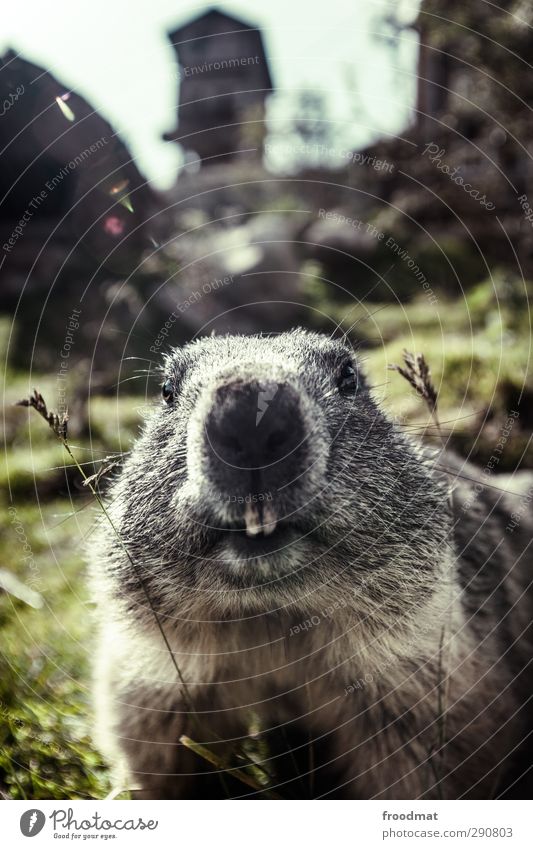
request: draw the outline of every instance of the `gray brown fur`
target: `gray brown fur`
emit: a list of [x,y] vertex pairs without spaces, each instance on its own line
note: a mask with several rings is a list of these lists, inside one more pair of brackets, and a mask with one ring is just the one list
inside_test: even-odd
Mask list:
[[[194,719],[132,565],[104,522],[90,550],[93,582],[100,615],[100,651],[95,673],[99,744],[123,783],[141,788],[138,795],[158,799],[224,794],[223,785],[203,762],[177,742],[184,732],[222,752],[226,742],[245,738],[252,709],[275,742],[270,767],[280,796],[371,798],[462,798],[520,794],[528,758],[524,740],[531,729],[524,706],[531,693],[526,669],[531,657],[531,511],[526,512],[512,534],[504,529],[520,498],[486,486],[468,509],[463,509],[479,471],[452,458],[424,452],[381,413],[361,373],[354,397],[342,397],[336,387],[340,367],[354,353],[339,342],[300,330],[274,337],[217,337],[201,340],[169,355],[164,371],[176,389],[173,403],[158,402],[110,494],[108,507],[159,614],[194,703]],[[228,560],[227,536],[216,528],[242,519],[243,507],[218,496],[207,478],[201,428],[217,387],[234,376],[289,381],[299,390],[309,430],[309,461],[298,490],[273,494],[278,516],[290,518],[292,539],[279,553],[252,561]],[[520,474],[506,482],[508,490],[526,491],[530,478]],[[254,794],[243,785],[232,784],[232,795]]]

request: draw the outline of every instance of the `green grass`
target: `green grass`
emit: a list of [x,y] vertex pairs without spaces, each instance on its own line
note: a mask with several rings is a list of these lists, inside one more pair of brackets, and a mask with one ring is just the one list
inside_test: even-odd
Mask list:
[[[9,798],[22,799],[58,798],[102,798],[111,790],[107,769],[91,743],[92,706],[90,682],[95,623],[87,588],[83,550],[96,510],[66,452],[41,419],[31,410],[14,406],[16,401],[27,396],[34,385],[40,389],[53,408],[56,388],[54,377],[34,374],[30,385],[25,374],[9,373],[3,435],[5,448],[0,463],[0,483],[7,500],[1,505],[4,518],[2,532],[1,565],[24,584],[40,592],[43,607],[35,609],[11,595],[0,594],[0,792]],[[117,403],[116,397],[98,397],[73,410],[71,442],[80,463],[129,449],[140,425],[143,399],[125,396]]]
[[351,338],[361,344],[361,356],[371,383],[376,386],[376,397],[389,414],[404,424],[409,432],[422,432],[429,419],[427,410],[415,393],[401,377],[387,369],[391,363],[401,363],[402,349],[423,353],[431,368],[439,399],[439,414],[449,446],[484,466],[498,440],[498,434],[511,410],[520,408],[520,417],[500,461],[499,471],[511,471],[519,463],[525,467],[533,467],[533,451],[529,444],[533,413],[533,391],[531,338],[533,285],[502,274],[475,287],[458,300],[450,301],[440,294],[437,306],[431,305],[423,295],[407,304],[340,304],[327,298],[329,291],[316,274],[308,282],[308,290],[314,301],[346,331],[353,327]]
[[[66,518],[70,505],[63,500],[43,504],[15,505],[14,522],[8,518],[2,555],[4,566],[41,593],[43,607],[35,609],[7,595],[0,595],[0,627],[2,642],[0,658],[0,790],[10,798],[21,799],[59,798],[102,798],[110,791],[107,771],[90,741],[91,705],[89,688],[91,659],[94,637],[94,625],[86,586],[81,549],[93,517],[90,508],[77,513],[75,518]],[[23,543],[30,547],[33,561],[24,560],[28,555]]]
[[[0,484],[7,497],[2,510],[4,520],[1,565],[24,583],[40,592],[43,607],[35,609],[8,594],[0,594],[0,792],[9,798],[22,799],[58,798],[102,798],[111,790],[107,768],[91,743],[92,710],[90,684],[95,622],[87,588],[83,551],[97,509],[62,446],[36,412],[13,405],[36,385],[53,408],[55,383],[48,375],[35,375],[30,386],[24,374],[9,374],[4,433],[5,450],[0,463]],[[113,452],[127,452],[138,432],[144,405],[143,398],[98,396],[73,411],[71,444],[79,462],[85,463]]]

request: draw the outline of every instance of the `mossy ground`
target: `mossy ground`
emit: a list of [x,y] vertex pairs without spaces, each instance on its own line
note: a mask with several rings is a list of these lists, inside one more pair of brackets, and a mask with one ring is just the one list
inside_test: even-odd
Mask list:
[[[90,603],[85,580],[81,544],[91,522],[90,507],[69,518],[71,506],[66,500],[32,503],[18,498],[14,501],[15,511],[9,511],[3,537],[3,564],[24,583],[39,591],[43,607],[36,609],[7,594],[0,595],[0,629],[2,650],[0,656],[0,788],[6,796],[17,799],[68,798],[101,798],[110,790],[106,770],[90,741],[90,661],[93,645],[93,628]],[[84,503],[80,501],[75,506],[82,509]]]
[[[97,509],[65,451],[43,420],[32,411],[12,404],[30,393],[25,374],[8,374],[4,426],[5,449],[0,467],[2,502],[1,567],[16,576],[20,583],[39,593],[42,607],[34,608],[11,595],[0,592],[0,794],[12,799],[43,799],[102,798],[111,791],[109,771],[91,742],[92,709],[90,687],[95,623],[86,578],[84,548],[94,522]],[[73,451],[81,464],[114,452],[127,451],[140,426],[143,398],[125,396],[118,404],[114,397],[96,397],[84,411],[86,435],[78,434],[72,438]],[[52,407],[55,383],[48,375],[33,375],[32,386],[38,386]]]

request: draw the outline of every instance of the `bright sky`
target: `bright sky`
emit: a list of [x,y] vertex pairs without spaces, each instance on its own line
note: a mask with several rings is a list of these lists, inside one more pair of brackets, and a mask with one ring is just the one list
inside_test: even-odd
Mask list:
[[[90,0],[25,0],[24,4],[9,4],[2,11],[1,52],[10,47],[53,73],[68,88],[79,92],[112,123],[128,144],[140,170],[161,189],[173,184],[181,157],[178,146],[161,141],[161,133],[175,127],[178,83],[174,52],[166,38],[166,32],[207,9],[208,5],[172,0]],[[415,84],[416,38],[408,31],[402,36],[399,49],[396,53],[375,37],[377,18],[392,5],[409,21],[415,16],[419,0],[332,0],[313,4],[307,0],[246,0],[216,4],[219,8],[262,28],[276,92],[271,99],[270,124],[272,131],[290,115],[290,99],[299,88],[315,88],[328,94],[329,116],[343,141],[359,147],[381,133],[400,130],[407,122],[414,98]]]

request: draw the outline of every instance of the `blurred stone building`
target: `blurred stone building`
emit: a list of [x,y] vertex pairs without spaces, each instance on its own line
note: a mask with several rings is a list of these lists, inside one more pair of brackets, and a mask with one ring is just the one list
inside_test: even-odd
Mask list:
[[[70,310],[83,299],[83,323],[78,333],[78,350],[88,349],[101,330],[102,318],[114,296],[114,285],[136,268],[144,251],[149,248],[159,201],[136,166],[130,152],[109,122],[85,99],[64,85],[52,73],[9,50],[0,59],[0,315],[17,313],[16,334],[11,353],[16,361],[25,365],[34,341],[41,366],[54,367],[58,341],[64,334],[64,324]],[[128,309],[124,299],[116,303],[113,319],[119,327]]]
[[215,9],[211,9],[168,35],[177,55],[180,71],[180,80],[177,129],[163,135],[165,140],[179,143],[191,157],[198,156],[203,164],[220,161],[219,157],[230,160],[245,153],[252,158],[262,159],[265,130],[265,107],[267,95],[272,91],[272,82],[260,30],[243,21]]
[[0,60],[0,249],[7,281],[1,291],[2,302],[11,294],[17,298],[25,275],[33,267],[32,282],[38,284],[33,262],[39,257],[39,269],[43,266],[42,283],[46,285],[57,269],[51,257],[56,256],[60,268],[65,257],[81,251],[84,267],[129,268],[146,242],[144,223],[156,199],[135,164],[129,151],[110,124],[82,97],[69,89],[48,71],[9,50]]
[[[452,297],[475,285],[500,269],[519,268],[519,273],[533,279],[532,207],[533,203],[533,124],[530,113],[533,102],[533,75],[532,4],[514,0],[504,9],[462,0],[422,0],[416,20],[407,26],[416,32],[419,42],[416,101],[410,124],[394,138],[384,136],[359,152],[359,161],[382,162],[384,168],[349,166],[337,181],[353,191],[339,191],[333,219],[313,221],[305,235],[312,258],[320,262],[326,276],[341,284],[349,279],[352,289],[364,295],[370,287],[373,297],[391,298],[391,287],[380,278],[391,268],[391,246],[402,244],[403,255],[429,279],[431,287]],[[405,260],[394,265],[394,296],[407,300],[421,290]],[[334,222],[358,219],[372,224],[368,230]],[[399,23],[392,27],[400,41],[406,25]],[[368,284],[370,267],[377,279]],[[372,236],[377,231],[385,234],[382,241]]]

